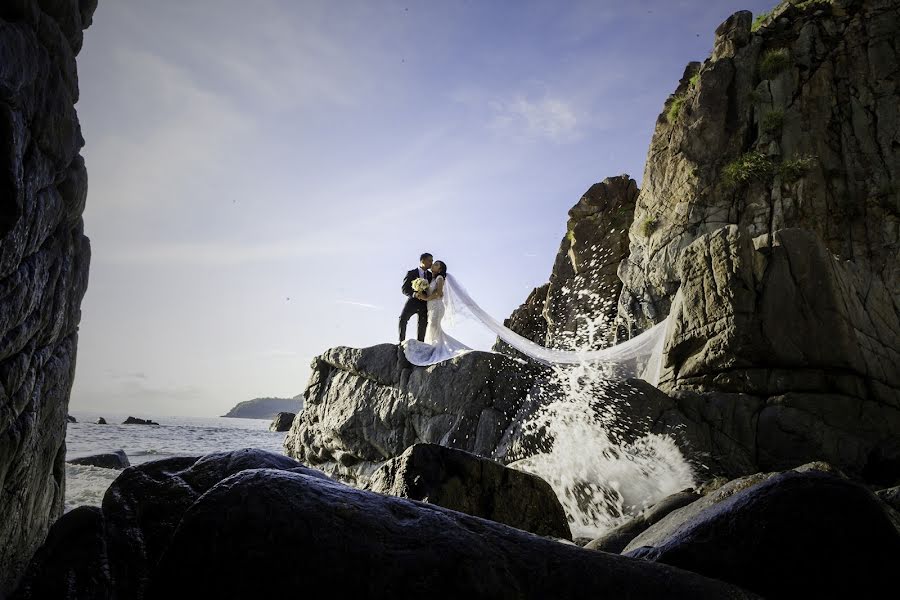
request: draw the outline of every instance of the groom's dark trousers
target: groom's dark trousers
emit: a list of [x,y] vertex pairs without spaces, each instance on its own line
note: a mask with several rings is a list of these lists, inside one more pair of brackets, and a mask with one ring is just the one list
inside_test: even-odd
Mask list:
[[[402,291],[408,298],[399,319],[399,339],[401,343],[406,340],[406,330],[409,319],[415,314],[418,322],[417,335],[418,340],[424,342],[427,326],[427,302],[414,298],[414,292],[412,288],[412,282],[419,277],[418,269],[413,269],[407,273],[402,286]],[[431,275],[429,271],[425,271],[425,278],[429,280]]]

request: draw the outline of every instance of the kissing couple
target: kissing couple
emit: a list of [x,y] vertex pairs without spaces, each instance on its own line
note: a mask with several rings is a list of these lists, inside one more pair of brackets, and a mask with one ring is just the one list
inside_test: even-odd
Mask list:
[[[408,361],[416,366],[427,366],[457,357],[473,350],[443,331],[442,322],[446,314],[451,322],[464,317],[485,328],[526,356],[546,365],[598,363],[606,367],[610,379],[641,378],[656,386],[658,380],[669,317],[636,336],[612,347],[600,350],[570,351],[544,347],[516,333],[491,316],[478,305],[454,276],[449,275],[445,261],[434,261],[431,253],[422,253],[418,267],[407,272],[401,288],[407,300],[399,319],[399,332],[400,344]],[[414,314],[418,317],[417,339],[406,340],[407,323]]]
[[[450,302],[452,297],[446,263],[439,260],[435,262],[431,253],[422,253],[419,266],[409,271],[404,278],[401,290],[408,298],[399,319],[399,339],[407,359],[412,364],[422,366],[444,361],[472,350],[442,330],[442,320],[446,312],[446,302]],[[406,340],[406,331],[408,322],[413,315],[417,315],[417,340]]]

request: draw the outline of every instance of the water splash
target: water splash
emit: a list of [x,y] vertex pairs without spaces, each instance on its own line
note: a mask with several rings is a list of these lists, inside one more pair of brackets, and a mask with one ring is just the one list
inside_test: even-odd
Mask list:
[[586,365],[556,368],[548,384],[536,391],[539,408],[523,424],[521,441],[511,457],[524,456],[509,466],[538,475],[549,483],[557,494],[568,516],[573,535],[577,537],[598,537],[670,494],[694,485],[693,469],[670,436],[649,433],[649,423],[635,422],[626,415],[627,402],[641,400],[638,390],[623,382],[612,381],[602,367]]
[[[647,401],[638,389],[623,381],[610,367],[594,363],[555,367],[549,380],[531,392],[529,401],[535,408],[520,426],[521,436],[508,457],[515,460],[510,466],[536,474],[551,484],[567,513],[575,537],[598,537],[666,496],[696,484],[693,469],[670,436],[650,433],[651,423],[638,421],[633,415],[641,412],[629,409],[629,402]],[[576,315],[577,331],[557,333],[554,342],[569,349],[592,349],[609,344],[612,325],[605,309],[608,305],[602,294],[583,289],[578,291],[586,314]]]

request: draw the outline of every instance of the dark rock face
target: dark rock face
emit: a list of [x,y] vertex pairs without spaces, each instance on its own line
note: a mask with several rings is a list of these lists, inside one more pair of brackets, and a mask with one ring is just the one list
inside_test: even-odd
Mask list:
[[[52,539],[32,565],[17,594],[21,598],[42,599],[41,590],[64,588],[69,577],[86,586],[95,585],[96,594],[85,596],[69,593],[51,597],[79,599],[89,597],[143,598],[153,569],[167,546],[185,511],[204,493],[224,479],[243,470],[261,468],[288,470],[324,478],[323,474],[306,468],[288,457],[255,449],[210,454],[203,457],[180,457],[147,463],[127,469],[112,483],[105,496],[99,516],[71,518],[69,513],[54,526]],[[82,544],[84,549],[73,562],[71,553]]]
[[74,374],[80,304],[87,286],[90,252],[81,217],[87,194],[87,174],[79,150],[84,144],[74,106],[79,98],[75,57],[82,45],[82,30],[89,26],[96,2],[39,2],[35,0],[4,1],[0,10],[0,338],[0,457],[0,597],[14,583],[38,544],[45,538],[49,524],[62,513],[64,489],[65,436],[69,395]]
[[285,412],[279,412],[275,417],[270,425],[269,430],[275,432],[284,432],[289,430],[293,421],[296,416],[295,413]]
[[684,524],[650,545],[634,549],[627,555],[677,566],[721,580],[731,582],[770,598],[827,597],[875,597],[885,590],[895,589],[898,581],[896,567],[900,562],[900,534],[895,530],[880,504],[868,490],[844,479],[816,471],[801,473],[790,471],[769,478],[701,511]]
[[[507,327],[541,345],[566,349],[605,348],[612,340],[612,325],[617,313],[616,301],[623,286],[617,275],[618,264],[628,255],[629,243],[627,231],[633,219],[638,190],[636,182],[626,175],[606,179],[592,186],[569,212],[567,232],[562,241],[547,285],[535,289],[523,305],[504,322]],[[513,355],[517,353],[499,340],[493,349]],[[590,324],[585,319],[586,314],[591,317]]]
[[147,420],[130,416],[122,423],[128,425],[160,425],[152,420]]
[[100,425],[104,425],[108,423],[107,422],[104,417],[99,417],[96,422],[96,424]]
[[896,487],[883,489],[876,492],[876,495],[884,502],[896,511],[900,511],[900,486],[894,486]]
[[681,252],[680,273],[682,284],[673,301],[666,360],[660,378],[660,386],[671,391],[685,417],[708,430],[706,445],[728,473],[735,475],[762,469],[782,469],[813,460],[824,460],[855,475],[888,485],[900,478],[900,331],[892,320],[893,302],[885,287],[862,273],[849,262],[836,260],[820,240],[807,230],[788,229],[754,239],[734,225],[701,237]]
[[587,543],[584,547],[588,549],[620,554],[635,537],[659,521],[673,511],[696,501],[700,496],[696,491],[689,489],[673,494],[665,498],[629,521],[610,531],[603,536]]
[[129,460],[126,454],[123,450],[118,450],[114,452],[75,458],[66,461],[71,464],[93,466],[111,469],[124,469],[130,466]]
[[571,539],[571,534],[564,510],[549,484],[537,476],[512,469],[495,462],[463,451],[434,444],[416,444],[405,451],[402,455],[383,464],[374,474],[368,487],[372,491],[426,502],[521,529],[542,536]]
[[[223,481],[188,509],[156,571],[147,596],[152,599],[179,596],[274,597],[294,592],[313,578],[339,583],[342,596],[368,598],[550,598],[575,598],[590,590],[600,596],[640,598],[744,598],[748,594],[729,585],[675,569],[651,570],[659,565],[581,549],[439,507],[353,489],[338,483],[282,471],[248,470]],[[223,572],[257,573],[278,572],[280,577],[220,577]]]

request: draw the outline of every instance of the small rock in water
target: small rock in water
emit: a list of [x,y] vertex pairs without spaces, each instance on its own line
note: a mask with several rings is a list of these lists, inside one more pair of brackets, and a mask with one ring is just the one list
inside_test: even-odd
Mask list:
[[108,423],[107,422],[104,417],[99,417],[96,422],[96,424],[100,425],[104,425]]
[[284,432],[290,430],[293,421],[296,415],[295,413],[287,412],[278,412],[270,425],[269,430],[275,432]]
[[130,466],[129,460],[125,452],[121,449],[110,453],[105,453],[76,458],[66,461],[71,464],[80,465],[85,465],[120,470]]
[[152,425],[160,425],[152,420],[146,420],[130,416],[122,423],[125,424]]
[[67,415],[66,419],[67,421],[67,423],[77,423],[77,422],[76,418],[70,415]]

